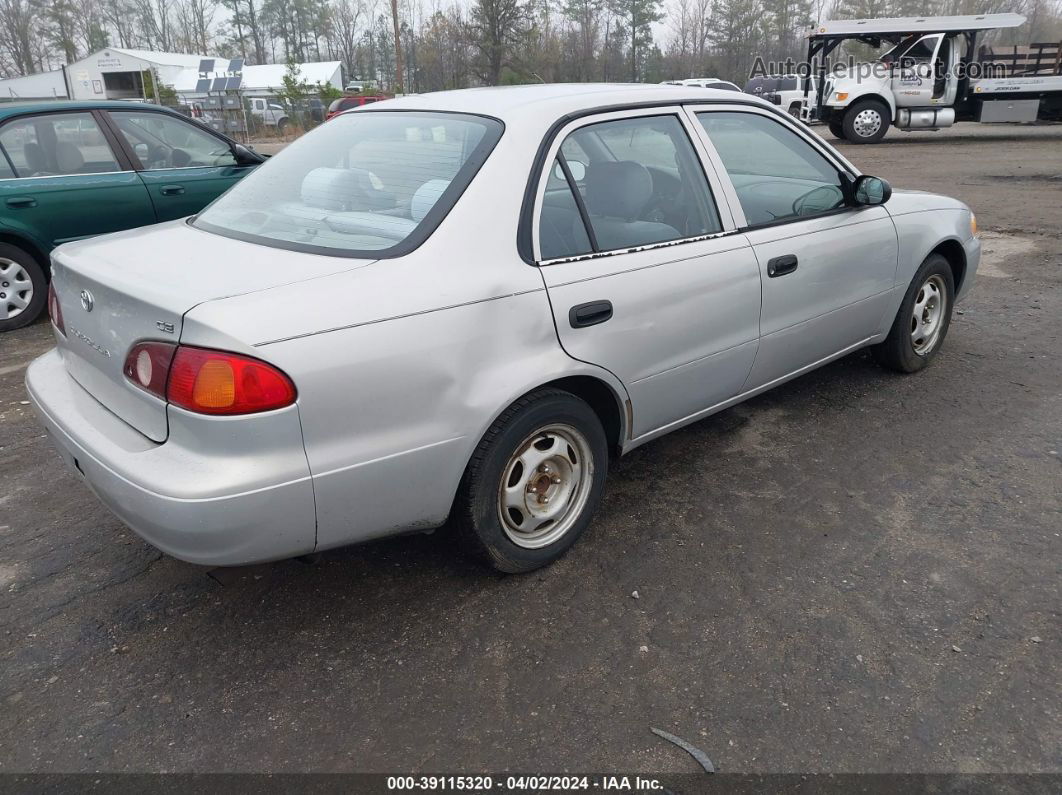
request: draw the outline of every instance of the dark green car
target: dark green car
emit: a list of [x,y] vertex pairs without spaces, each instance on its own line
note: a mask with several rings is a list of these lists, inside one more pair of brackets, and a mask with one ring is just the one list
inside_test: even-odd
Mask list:
[[0,104],[0,333],[32,323],[45,307],[51,249],[65,242],[193,215],[263,161],[261,155],[173,111],[154,105],[112,101]]

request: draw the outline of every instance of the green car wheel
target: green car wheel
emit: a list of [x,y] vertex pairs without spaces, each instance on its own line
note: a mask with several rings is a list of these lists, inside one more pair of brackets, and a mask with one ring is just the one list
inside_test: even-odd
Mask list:
[[33,322],[44,309],[47,293],[47,281],[43,270],[33,255],[18,247],[0,242],[0,333],[23,327]]

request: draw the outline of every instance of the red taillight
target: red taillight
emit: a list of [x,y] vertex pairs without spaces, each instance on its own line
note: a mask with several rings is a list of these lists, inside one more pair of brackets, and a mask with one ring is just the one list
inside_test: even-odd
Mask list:
[[66,332],[61,309],[53,284],[50,283],[47,296],[47,302],[49,315],[54,326],[65,336]]
[[166,387],[171,362],[177,346],[171,343],[157,342],[143,342],[133,346],[126,358],[124,366],[124,373],[134,384],[162,399],[166,399]]
[[297,395],[293,382],[282,371],[260,360],[228,352],[155,342],[144,342],[133,347],[126,359],[125,374],[134,384],[189,411],[215,415],[235,415],[262,412],[281,408],[293,404]]

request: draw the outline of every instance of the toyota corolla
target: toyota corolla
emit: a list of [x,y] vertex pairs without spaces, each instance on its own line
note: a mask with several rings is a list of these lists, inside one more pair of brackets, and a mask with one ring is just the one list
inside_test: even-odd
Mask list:
[[294,556],[388,535],[452,525],[467,547],[501,571],[524,572],[554,561],[584,532],[600,499],[610,459],[862,347],[892,370],[911,374],[929,364],[944,342],[954,305],[970,290],[980,253],[973,215],[963,203],[942,196],[897,190],[857,169],[822,139],[764,102],[730,92],[667,86],[542,85],[428,94],[348,112],[300,139],[193,218],[62,246],[54,252],[49,307],[58,347],[32,363],[26,381],[34,406],[63,456],[113,512],[150,542],[175,557],[202,564],[231,565]]

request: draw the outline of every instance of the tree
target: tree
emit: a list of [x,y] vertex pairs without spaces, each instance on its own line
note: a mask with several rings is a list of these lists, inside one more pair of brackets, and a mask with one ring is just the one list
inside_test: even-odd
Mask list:
[[561,12],[574,28],[575,58],[577,66],[575,73],[577,80],[591,80],[595,70],[595,60],[599,44],[604,0],[562,0]]
[[626,38],[626,42],[629,47],[630,70],[629,74],[631,82],[639,82],[640,53],[652,43],[652,32],[651,25],[661,20],[664,14],[660,6],[660,0],[612,0],[612,10]]
[[499,85],[502,68],[513,65],[513,54],[530,27],[530,18],[527,7],[518,0],[475,0],[471,8],[469,28],[471,41],[479,56],[476,70],[481,80],[488,85]]
[[35,54],[41,49],[39,40],[40,26],[38,19],[39,9],[27,0],[0,0],[0,49],[5,53],[8,64],[4,71],[13,75],[29,75],[41,70],[42,64]]

